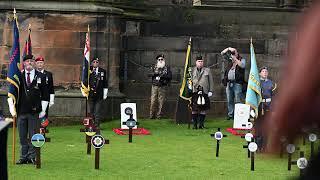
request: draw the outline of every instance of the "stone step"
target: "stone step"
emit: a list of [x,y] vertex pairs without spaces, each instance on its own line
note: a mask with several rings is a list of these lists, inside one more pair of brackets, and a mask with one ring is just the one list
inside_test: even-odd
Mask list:
[[225,6],[231,6],[248,7],[276,7],[278,6],[275,0],[194,0],[194,2],[200,1],[201,5],[208,5]]

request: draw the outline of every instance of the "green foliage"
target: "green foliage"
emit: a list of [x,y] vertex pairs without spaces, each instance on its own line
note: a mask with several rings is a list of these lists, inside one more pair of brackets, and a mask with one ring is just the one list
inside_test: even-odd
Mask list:
[[[11,136],[9,136],[8,143],[9,171],[10,179],[18,180],[23,179],[30,179],[45,180],[52,179],[56,180],[65,179],[139,179],[195,179],[235,179],[239,180],[244,179],[283,179],[294,176],[298,173],[297,167],[293,166],[292,171],[287,171],[287,162],[286,158],[280,159],[276,157],[260,154],[256,154],[255,169],[254,173],[250,171],[250,160],[246,157],[247,151],[241,147],[245,142],[239,137],[233,136],[228,133],[225,133],[229,136],[221,141],[220,152],[220,157],[216,159],[215,154],[216,141],[209,136],[219,127],[223,129],[233,126],[230,121],[219,120],[215,119],[206,123],[208,129],[202,130],[196,130],[188,129],[186,125],[178,125],[169,120],[139,120],[141,126],[151,131],[152,135],[142,136],[134,136],[132,145],[128,143],[128,137],[117,135],[110,129],[119,127],[119,120],[102,124],[104,129],[102,135],[110,140],[110,144],[104,146],[100,153],[101,160],[100,165],[100,170],[94,170],[94,149],[91,155],[86,155],[85,134],[78,131],[82,126],[51,127],[49,136],[53,142],[46,143],[41,151],[42,159],[42,169],[37,169],[31,165],[13,166],[11,162],[11,150],[12,146]],[[19,153],[19,144],[17,144],[17,156]]]

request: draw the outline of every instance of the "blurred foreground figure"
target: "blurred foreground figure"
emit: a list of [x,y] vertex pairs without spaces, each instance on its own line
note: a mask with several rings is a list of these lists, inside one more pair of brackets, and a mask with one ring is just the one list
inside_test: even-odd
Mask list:
[[[289,46],[288,55],[284,67],[282,70],[282,77],[280,83],[280,87],[274,103],[273,113],[269,114],[265,122],[264,128],[268,137],[267,148],[270,152],[279,152],[280,139],[282,136],[286,137],[289,141],[293,142],[295,138],[301,137],[302,128],[317,127],[319,132],[320,118],[319,114],[320,102],[320,53],[319,49],[320,45],[320,38],[319,34],[320,24],[320,1],[314,1],[312,6],[302,17],[297,28],[297,33],[293,33],[289,42]],[[307,171],[301,179],[320,179],[320,157],[318,153],[308,167]]]

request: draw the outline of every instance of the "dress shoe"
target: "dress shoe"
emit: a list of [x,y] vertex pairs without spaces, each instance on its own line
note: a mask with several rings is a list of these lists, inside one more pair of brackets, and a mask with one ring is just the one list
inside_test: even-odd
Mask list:
[[199,128],[195,125],[194,127],[193,125],[193,129],[197,129]]
[[204,129],[204,126],[199,126],[199,129]]
[[227,120],[233,120],[233,117],[229,116],[228,115]]
[[26,159],[19,159],[16,163],[17,165],[26,164],[28,163],[28,160]]
[[32,158],[28,160],[29,165],[30,164],[34,164],[35,166],[36,162],[36,159],[34,158]]

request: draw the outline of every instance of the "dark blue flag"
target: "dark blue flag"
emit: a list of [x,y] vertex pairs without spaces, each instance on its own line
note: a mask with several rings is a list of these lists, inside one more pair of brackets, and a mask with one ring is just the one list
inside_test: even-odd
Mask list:
[[84,58],[82,66],[81,84],[81,91],[83,95],[84,96],[88,98],[90,89],[89,85],[90,67],[90,35],[89,26],[88,28],[88,32],[86,34],[86,38],[84,52]]
[[19,87],[21,80],[21,73],[19,68],[20,64],[20,49],[19,32],[17,24],[17,20],[18,19],[14,18],[13,23],[13,43],[12,48],[9,55],[9,64],[7,78],[8,83],[9,81],[8,90],[8,97],[12,98],[15,105],[17,104],[19,93]]

